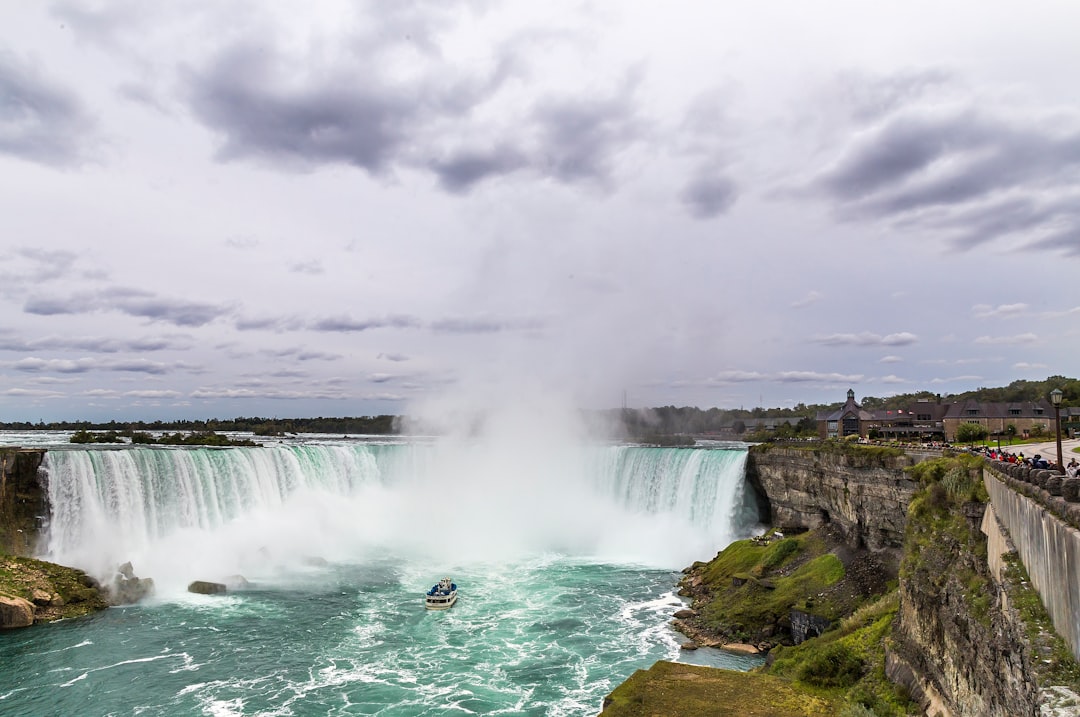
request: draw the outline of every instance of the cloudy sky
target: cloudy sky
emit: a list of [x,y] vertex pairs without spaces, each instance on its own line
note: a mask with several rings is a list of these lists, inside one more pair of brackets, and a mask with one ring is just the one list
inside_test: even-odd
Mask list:
[[114,2],[0,0],[0,420],[125,419],[401,414],[431,397],[483,391],[512,402],[521,388],[564,393],[581,406],[780,406],[841,400],[849,386],[861,397],[929,389],[943,394],[1076,371],[1080,350],[1080,4],[1067,0],[870,3],[859,1],[702,2],[357,0]]

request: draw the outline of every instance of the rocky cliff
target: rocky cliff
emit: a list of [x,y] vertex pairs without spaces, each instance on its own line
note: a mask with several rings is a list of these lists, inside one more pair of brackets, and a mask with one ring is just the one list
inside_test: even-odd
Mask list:
[[907,508],[918,485],[903,469],[914,464],[915,460],[899,451],[854,446],[831,449],[792,447],[774,447],[763,444],[750,450],[746,466],[747,480],[767,499],[771,525],[783,531],[815,529],[830,524],[841,530],[851,548],[866,548],[872,551],[899,549],[903,542]]
[[23,449],[3,448],[0,452],[0,552],[21,556],[32,556],[35,552],[39,531],[48,513],[47,497],[38,471],[44,456],[44,451]]
[[[969,456],[931,460],[912,468],[915,458],[869,452],[861,457],[848,447],[813,449],[756,447],[747,461],[747,476],[768,501],[774,525],[791,530],[830,525],[843,531],[850,546],[903,555],[899,584],[899,610],[891,636],[886,642],[885,672],[892,681],[906,688],[927,715],[935,717],[1045,715],[1080,715],[1080,701],[1076,697],[1080,671],[1063,640],[1049,628],[1049,620],[1014,551],[987,504],[983,461]],[[991,567],[1003,561],[1011,567],[1004,569]],[[994,561],[988,560],[988,550],[994,550]]]

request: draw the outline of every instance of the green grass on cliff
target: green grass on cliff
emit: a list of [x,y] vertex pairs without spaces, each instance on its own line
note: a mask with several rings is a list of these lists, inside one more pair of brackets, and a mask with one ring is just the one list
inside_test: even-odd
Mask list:
[[830,620],[838,619],[845,609],[827,594],[827,589],[845,576],[843,565],[837,557],[827,552],[824,541],[811,532],[762,545],[749,540],[735,542],[719,554],[703,572],[702,578],[714,597],[703,610],[701,616],[704,623],[715,629],[734,633],[733,637],[746,638],[740,632],[751,632],[753,627],[784,622],[793,607]]
[[830,717],[841,714],[841,703],[826,695],[816,694],[784,679],[765,674],[737,672],[670,662],[659,661],[648,670],[639,670],[612,692],[605,704],[601,717],[691,717]]
[[800,442],[777,444],[759,444],[751,447],[750,451],[763,453],[773,450],[793,450],[811,452],[820,457],[830,455],[844,456],[855,465],[864,467],[889,466],[892,459],[906,457],[906,452],[899,447],[862,444],[853,441],[831,439],[823,441]]
[[885,647],[892,632],[899,606],[899,592],[894,590],[872,603],[867,604],[845,619],[837,628],[795,647],[777,647],[772,653],[773,661],[767,672],[791,680],[803,688],[812,690],[848,705],[850,714],[871,714],[877,717],[902,717],[913,712],[914,708],[907,695],[889,681],[885,674]]

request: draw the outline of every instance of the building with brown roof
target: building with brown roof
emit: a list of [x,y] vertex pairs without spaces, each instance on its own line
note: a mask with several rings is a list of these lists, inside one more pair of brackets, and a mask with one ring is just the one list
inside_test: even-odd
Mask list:
[[820,439],[835,438],[841,438],[851,435],[866,436],[869,430],[868,423],[873,420],[872,414],[862,409],[855,401],[855,395],[853,389],[848,389],[846,403],[837,411],[819,413],[817,417],[818,431]]
[[943,420],[947,439],[954,440],[959,426],[965,423],[979,424],[987,429],[988,435],[1002,437],[1010,435],[1025,438],[1034,434],[1053,435],[1055,431],[1054,420],[1055,415],[1053,407],[1048,401],[995,403],[975,401],[974,398],[947,404],[948,410]]
[[[846,402],[839,410],[819,413],[817,417],[819,438],[842,438],[850,435],[917,442],[938,440],[955,441],[959,426],[965,423],[974,423],[984,427],[990,437],[1004,438],[1010,436],[1025,438],[1038,434],[1052,436],[1055,431],[1053,406],[1046,400],[1030,402],[981,402],[971,399],[942,404],[940,400],[920,399],[901,409],[883,409],[869,412],[855,402],[854,390],[849,389]],[[1061,413],[1063,435],[1069,435],[1074,429],[1073,420],[1080,426],[1080,408],[1062,408]]]

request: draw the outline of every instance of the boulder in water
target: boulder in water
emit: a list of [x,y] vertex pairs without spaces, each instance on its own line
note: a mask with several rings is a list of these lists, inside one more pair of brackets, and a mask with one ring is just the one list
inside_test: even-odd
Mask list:
[[222,583],[207,581],[196,580],[189,584],[187,590],[192,593],[209,595],[218,594],[225,594],[227,591],[227,586]]
[[692,618],[697,616],[697,612],[694,610],[685,608],[679,610],[674,613],[673,617],[677,619],[685,619]]
[[698,646],[696,642],[692,641],[686,641],[681,644],[680,647],[683,650],[688,651],[697,650],[699,646]]
[[33,624],[35,608],[31,602],[23,598],[0,596],[0,629],[26,627]]
[[110,605],[123,605],[136,603],[153,593],[155,584],[151,578],[139,578],[134,573],[133,566],[129,561],[118,567],[117,573],[112,582],[105,591]]

